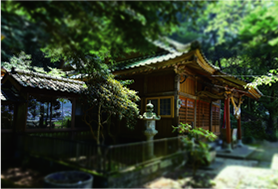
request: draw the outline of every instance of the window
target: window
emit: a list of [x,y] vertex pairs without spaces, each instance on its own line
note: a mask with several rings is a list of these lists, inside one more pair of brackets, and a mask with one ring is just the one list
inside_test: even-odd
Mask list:
[[146,98],[146,104],[149,103],[150,100],[153,105],[154,105],[154,109],[153,112],[154,112],[162,117],[174,117],[174,97],[172,96],[170,97],[156,97]]
[[181,106],[179,110],[179,114],[180,122],[184,123],[188,123],[188,124],[192,125],[192,121],[194,125],[194,119],[195,113],[194,108],[195,100],[182,97],[180,97],[181,103],[182,101]]
[[28,129],[41,128],[70,128],[71,126],[72,104],[70,100],[69,99],[61,98],[49,98],[37,96],[38,97],[30,96],[28,104],[27,118],[27,122],[26,124]]

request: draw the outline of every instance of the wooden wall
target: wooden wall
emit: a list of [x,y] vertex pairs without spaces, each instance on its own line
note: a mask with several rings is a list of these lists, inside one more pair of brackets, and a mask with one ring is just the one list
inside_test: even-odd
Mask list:
[[132,78],[129,78],[127,79],[131,79],[135,81],[130,85],[127,87],[131,89],[139,92],[138,95],[141,96],[143,95],[144,91],[144,77],[136,77]]
[[220,107],[216,105],[212,105],[212,132],[219,134],[220,132]]
[[[130,129],[125,126],[124,120],[122,121],[121,121],[118,127],[119,131],[115,131],[119,134],[117,135],[119,139],[129,139],[133,141],[142,141],[146,140],[146,138],[144,134],[145,129],[146,131],[145,125],[143,120],[138,120],[138,121],[134,129]],[[161,118],[161,120],[156,121],[156,129],[158,132],[155,136],[154,138],[156,139],[169,137],[173,137],[177,135],[177,133],[173,133],[172,131],[173,131],[172,125],[175,125],[174,120],[173,118]]]
[[[137,75],[126,77],[121,79],[125,80],[126,79],[130,79],[134,80],[134,83],[128,86],[129,88],[139,92],[138,94],[141,99],[141,114],[145,113],[146,98],[169,96],[174,96],[175,84],[175,74],[173,70],[168,70],[164,71],[160,71],[151,73],[146,75],[145,74]],[[136,140],[145,140],[146,138],[144,134],[145,128],[144,122],[142,120],[138,120],[137,124],[133,130],[125,127],[124,121],[118,122],[118,137],[123,138],[128,138]],[[158,130],[158,134],[154,138],[163,138],[167,137],[176,136],[176,133],[172,133],[172,125],[176,125],[175,122],[175,118],[169,117],[163,117],[158,121],[156,123],[156,130]]]
[[187,123],[191,125],[194,120],[195,113],[194,109],[195,105],[193,104],[195,104],[195,100],[183,97],[178,98],[182,101],[182,102],[181,106],[179,110],[179,116],[180,122],[185,123]]
[[198,100],[197,101],[197,120],[196,127],[202,127],[204,129],[209,130],[210,120],[210,103],[204,101]]
[[155,93],[162,92],[173,91],[174,89],[174,76],[176,75],[169,73],[171,74],[155,75],[151,75],[147,77],[147,93]]
[[175,78],[175,74],[172,72],[167,71],[167,72],[158,73],[154,73],[146,75],[142,74],[143,75],[136,75],[123,78],[119,78],[125,80],[129,79],[130,80],[134,80],[134,83],[133,83],[127,87],[131,89],[140,92],[138,93],[140,97],[143,97],[150,94],[155,93],[165,92],[174,91]]
[[[195,95],[195,81],[193,79],[189,78],[188,78],[184,81],[186,82],[181,83],[180,86],[180,92],[186,93],[191,95]],[[182,75],[180,80],[182,81],[184,79]]]
[[[201,81],[197,81],[192,77],[189,76],[183,83],[185,77],[181,75],[180,78],[179,91],[174,91],[178,88],[175,87],[175,78],[176,74],[168,70],[168,71],[153,72],[148,74],[135,75],[126,79],[133,79],[134,83],[128,87],[134,90],[139,91],[139,95],[141,99],[141,114],[145,112],[145,99],[147,98],[173,95],[175,98],[174,104],[178,102],[176,100],[180,99],[182,102],[181,107],[177,110],[178,116],[175,113],[174,118],[167,118],[163,117],[161,120],[156,122],[156,130],[158,130],[158,134],[154,138],[160,138],[173,136],[177,135],[172,133],[172,125],[177,125],[179,122],[191,124],[193,121],[194,127],[201,127],[204,129],[213,131],[214,133],[218,133],[220,128],[220,107],[214,104],[207,99],[201,99],[196,96],[196,92],[204,90],[208,90]],[[136,126],[135,130],[131,130],[123,128],[123,123],[120,130],[122,136],[131,137],[145,139],[145,137],[143,133],[145,129],[144,123],[141,120]],[[176,98],[175,94],[179,94],[178,98]]]

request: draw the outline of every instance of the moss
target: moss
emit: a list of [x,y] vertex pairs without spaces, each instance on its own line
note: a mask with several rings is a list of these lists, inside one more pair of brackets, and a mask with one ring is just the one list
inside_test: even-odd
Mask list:
[[15,183],[9,180],[3,179],[1,177],[1,188],[31,188],[29,186],[25,186],[14,184]]
[[1,179],[1,188],[14,188],[19,187],[11,181],[5,179]]
[[55,160],[51,158],[38,156],[37,155],[33,157],[40,158],[47,160],[47,161],[56,163],[64,166],[78,170],[89,173],[90,174],[100,176],[104,176],[104,175],[92,170],[91,170],[77,166],[73,165],[63,161]]

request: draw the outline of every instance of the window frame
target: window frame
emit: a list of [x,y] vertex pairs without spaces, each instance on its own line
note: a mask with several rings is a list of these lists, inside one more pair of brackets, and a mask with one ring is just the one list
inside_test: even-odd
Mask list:
[[[174,96],[160,96],[156,97],[146,97],[145,100],[145,104],[147,104],[149,100],[158,100],[158,110],[157,114],[163,118],[174,118]],[[160,115],[160,100],[163,99],[170,99],[170,115]],[[145,110],[146,112],[146,107],[144,108]]]

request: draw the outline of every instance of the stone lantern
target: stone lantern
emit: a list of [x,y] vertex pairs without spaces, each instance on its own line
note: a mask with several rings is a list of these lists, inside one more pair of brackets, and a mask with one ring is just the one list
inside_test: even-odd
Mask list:
[[144,132],[145,135],[147,139],[147,141],[151,141],[147,143],[147,157],[150,158],[154,156],[153,151],[153,142],[150,142],[154,139],[152,138],[159,132],[155,129],[156,121],[156,120],[160,120],[161,118],[160,116],[156,116],[156,113],[153,112],[153,103],[152,105],[150,100],[149,102],[146,106],[147,111],[141,116],[140,114],[139,119],[143,119],[145,124],[146,129]]

